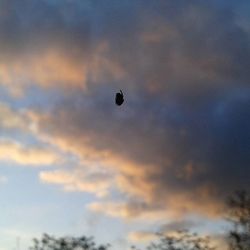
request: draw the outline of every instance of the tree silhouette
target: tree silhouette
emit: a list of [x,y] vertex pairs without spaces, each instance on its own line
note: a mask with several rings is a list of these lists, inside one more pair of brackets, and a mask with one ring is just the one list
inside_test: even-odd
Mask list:
[[151,243],[147,248],[147,250],[215,250],[216,248],[212,246],[210,239],[208,236],[204,237],[200,236],[199,235],[195,233],[191,233],[186,230],[182,230],[184,231],[177,231],[175,235],[173,236],[160,236],[160,240],[156,243]]
[[[238,191],[231,195],[227,201],[228,210],[227,211],[227,219],[232,223],[233,227],[228,233],[228,245],[230,250],[250,250],[250,194],[245,191]],[[162,234],[158,234],[159,238],[156,242],[152,242],[147,248],[147,250],[215,250],[216,248],[212,246],[210,238],[208,236],[204,237],[198,234],[185,230],[180,230],[171,235]],[[33,241],[33,245],[29,250],[108,250],[111,245],[97,245],[94,241],[92,237],[58,237],[58,238],[44,233],[40,240],[35,238]],[[133,245],[132,250],[140,250]]]
[[110,245],[103,245],[97,246],[94,241],[92,237],[88,237],[90,238],[84,236],[80,237],[60,237],[58,238],[51,236],[47,234],[43,234],[41,240],[39,240],[35,238],[33,241],[33,246],[29,248],[31,249],[29,250],[106,250],[108,249]]
[[233,225],[233,229],[229,232],[228,236],[230,248],[232,250],[249,250],[250,248],[250,194],[245,191],[236,191],[229,199],[227,203],[228,205],[229,210],[228,219]]

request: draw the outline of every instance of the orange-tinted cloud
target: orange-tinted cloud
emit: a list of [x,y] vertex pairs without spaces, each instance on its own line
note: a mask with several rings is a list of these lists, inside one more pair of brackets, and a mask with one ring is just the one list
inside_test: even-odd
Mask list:
[[109,189],[112,185],[112,177],[106,174],[94,173],[86,173],[88,169],[84,170],[79,169],[68,171],[64,170],[46,171],[42,171],[39,175],[40,179],[43,183],[56,184],[62,185],[65,191],[77,191],[95,193],[99,197],[103,197],[109,194]]
[[[38,139],[54,146],[65,152],[73,154],[79,161],[80,166],[85,164],[91,166],[98,164],[101,168],[112,172],[112,186],[99,180],[100,191],[112,195],[111,188],[122,199],[122,203],[111,197],[103,203],[97,202],[88,207],[93,210],[125,218],[143,217],[159,219],[165,216],[180,217],[192,213],[199,213],[205,216],[216,217],[225,196],[235,188],[248,186],[249,180],[249,104],[249,37],[238,25],[236,16],[218,9],[210,3],[206,6],[198,2],[186,2],[181,5],[175,1],[164,1],[152,5],[151,1],[145,2],[144,7],[148,11],[141,11],[141,5],[114,5],[115,21],[109,7],[102,3],[91,2],[86,15],[72,15],[78,8],[68,2],[55,9],[43,2],[36,2],[30,9],[16,1],[14,5],[5,3],[3,19],[10,27],[1,31],[0,41],[4,52],[0,65],[1,84],[16,94],[22,94],[28,86],[34,86],[48,90],[56,90],[57,98],[54,107],[46,98],[49,92],[43,91],[46,102],[42,106],[30,104],[33,110],[28,113],[33,121],[31,130]],[[43,182],[59,184],[65,189],[92,192],[99,195],[98,190],[88,180],[89,176],[83,175],[83,183],[77,176],[76,172],[71,173],[63,171],[43,172],[40,176]],[[114,93],[121,88],[125,91],[125,103],[119,110],[114,104]],[[25,150],[12,145],[13,154],[20,163],[27,154]],[[28,19],[31,10],[44,10]],[[16,6],[20,7],[20,16],[13,15]],[[16,121],[8,122],[3,126],[16,126]],[[95,10],[94,19],[91,10]],[[5,30],[10,30],[11,35]]]
[[66,94],[68,90],[86,90],[87,81],[98,82],[104,77],[110,79],[118,79],[124,76],[124,73],[121,67],[105,56],[105,54],[109,49],[105,43],[100,43],[91,56],[82,54],[81,59],[77,58],[62,50],[52,48],[44,49],[44,51],[21,56],[13,60],[0,61],[0,83],[10,91],[10,93],[16,96],[22,96],[24,93],[26,88],[33,85],[48,89],[52,88],[56,90],[64,89]]
[[13,109],[5,103],[0,103],[0,117],[1,115],[0,125],[1,129],[10,130],[19,130],[24,131],[28,129],[29,127],[29,120],[25,113],[25,110],[22,111],[18,111]]
[[[213,200],[211,196],[207,196],[204,192],[208,192],[201,189],[191,194],[187,192],[177,193],[172,192],[161,194],[160,199],[156,196],[152,197],[150,202],[147,202],[140,197],[141,201],[137,196],[137,199],[132,199],[126,202],[96,202],[88,205],[88,209],[95,212],[106,214],[110,216],[116,217],[120,217],[126,219],[137,219],[147,221],[147,220],[154,221],[158,221],[158,222],[172,219],[178,220],[194,213],[205,217],[212,218],[218,218],[222,214],[223,210],[223,204],[217,200]],[[130,194],[131,189],[128,189],[126,194]],[[138,188],[138,189],[142,188],[139,186],[135,186],[134,189]]]
[[54,152],[44,148],[36,147],[26,147],[19,143],[11,140],[1,140],[0,143],[0,160],[3,161],[10,161],[18,164],[31,166],[44,165],[50,165],[56,163],[59,159],[58,155]]
[[150,232],[140,231],[135,231],[137,232],[133,232],[129,233],[128,238],[130,241],[135,242],[150,242],[157,239],[158,238],[156,234]]

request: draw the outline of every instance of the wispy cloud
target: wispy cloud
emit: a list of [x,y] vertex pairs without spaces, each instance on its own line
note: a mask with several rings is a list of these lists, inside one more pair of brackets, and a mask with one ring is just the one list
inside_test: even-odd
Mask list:
[[18,164],[32,166],[46,165],[50,165],[56,163],[57,160],[59,160],[59,156],[54,152],[49,150],[49,149],[38,147],[26,147],[23,145],[19,143],[12,140],[0,140],[0,160],[3,161],[10,161]]
[[44,171],[40,172],[39,176],[41,181],[44,183],[62,185],[65,191],[77,191],[95,193],[98,197],[102,197],[108,195],[109,189],[113,183],[112,178],[109,174],[101,173],[86,173],[88,169],[76,169],[68,171],[66,170]]

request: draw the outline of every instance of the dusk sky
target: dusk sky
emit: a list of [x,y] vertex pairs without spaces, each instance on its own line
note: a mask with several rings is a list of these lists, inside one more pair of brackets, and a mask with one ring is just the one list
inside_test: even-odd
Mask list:
[[[31,239],[45,232],[53,235],[92,236],[100,243],[111,243],[116,250],[127,250],[133,244],[140,245],[154,239],[154,232],[169,233],[184,227],[203,234],[213,234],[218,244],[222,244],[223,235],[228,226],[224,219],[224,199],[236,189],[250,189],[250,0],[33,0],[0,0],[0,211],[0,250],[14,250],[19,240],[21,250],[31,245]],[[122,89],[126,101],[120,106],[115,105],[115,93]]]

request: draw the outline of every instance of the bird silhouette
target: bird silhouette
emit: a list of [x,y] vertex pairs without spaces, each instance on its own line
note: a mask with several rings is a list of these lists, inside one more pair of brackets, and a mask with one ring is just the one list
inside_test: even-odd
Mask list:
[[120,89],[120,92],[116,93],[116,96],[115,101],[118,106],[122,105],[123,101],[124,103],[124,98],[123,93]]

